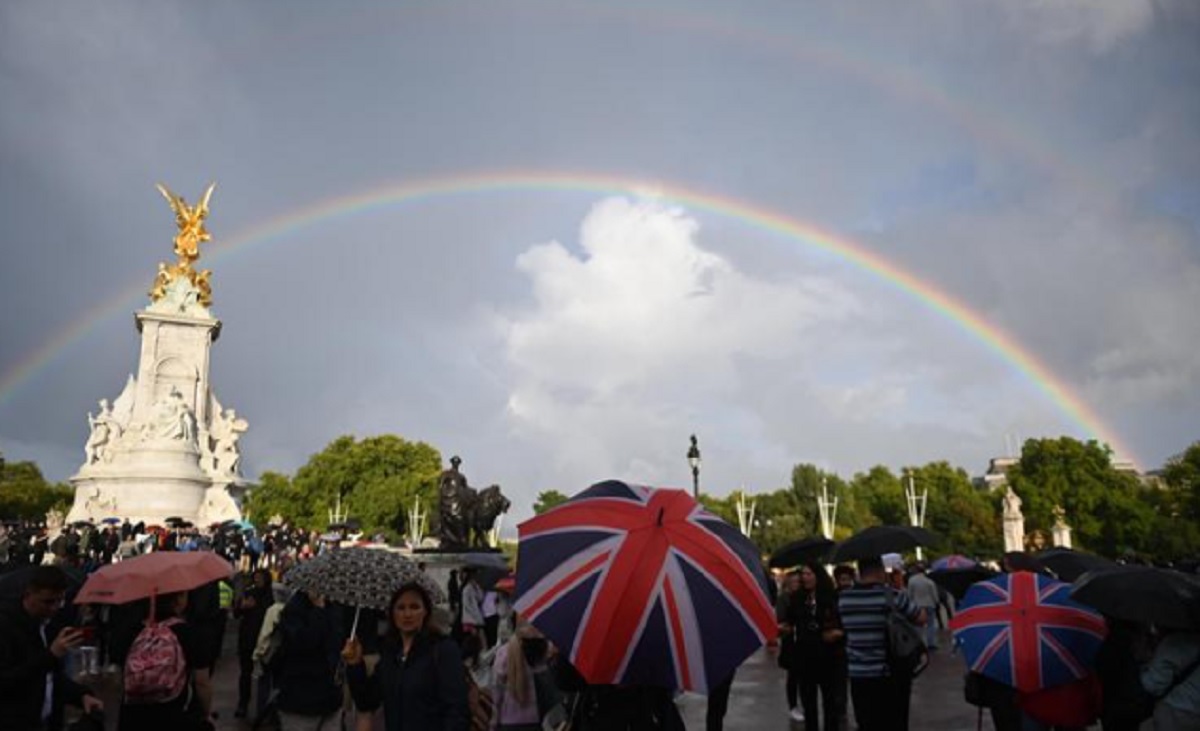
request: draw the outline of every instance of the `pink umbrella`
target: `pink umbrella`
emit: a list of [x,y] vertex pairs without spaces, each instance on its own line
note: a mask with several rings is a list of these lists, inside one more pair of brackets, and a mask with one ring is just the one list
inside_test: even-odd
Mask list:
[[106,604],[121,604],[154,596],[191,590],[213,581],[230,578],[233,572],[232,567],[226,560],[210,552],[155,552],[105,566],[89,576],[75,600],[77,604],[101,603]]

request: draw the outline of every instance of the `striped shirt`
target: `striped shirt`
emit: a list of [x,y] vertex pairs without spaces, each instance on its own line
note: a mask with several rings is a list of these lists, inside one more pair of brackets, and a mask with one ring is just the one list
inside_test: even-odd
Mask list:
[[915,622],[920,610],[903,591],[898,592],[878,583],[858,584],[841,592],[838,604],[845,636],[848,662],[848,675],[852,678],[873,678],[884,677],[889,674],[887,663],[886,618],[888,611],[888,593],[892,595],[892,601],[897,611]]

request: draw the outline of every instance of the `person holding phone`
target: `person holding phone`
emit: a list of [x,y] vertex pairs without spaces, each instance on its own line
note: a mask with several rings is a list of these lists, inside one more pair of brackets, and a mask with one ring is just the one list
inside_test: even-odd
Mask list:
[[68,578],[59,568],[46,566],[35,569],[19,603],[0,608],[0,731],[56,731],[62,726],[62,704],[79,706],[87,713],[103,710],[103,703],[85,688],[67,677],[63,671],[63,660],[71,649],[80,645],[84,635],[78,628],[67,627],[50,637],[47,626],[64,604]]

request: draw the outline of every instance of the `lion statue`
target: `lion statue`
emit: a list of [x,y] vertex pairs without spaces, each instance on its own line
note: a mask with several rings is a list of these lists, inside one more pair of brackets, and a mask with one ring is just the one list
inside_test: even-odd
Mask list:
[[488,548],[488,535],[498,517],[509,510],[511,503],[503,494],[498,485],[492,485],[472,495],[467,507],[467,520],[470,533],[470,541],[472,546],[478,548]]

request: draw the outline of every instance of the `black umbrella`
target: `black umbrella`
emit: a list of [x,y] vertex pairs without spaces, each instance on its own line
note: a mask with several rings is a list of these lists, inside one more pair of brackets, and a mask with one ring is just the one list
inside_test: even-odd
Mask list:
[[480,569],[493,568],[508,572],[508,560],[502,553],[482,552],[473,552],[465,555],[463,562],[467,568]]
[[497,582],[510,573],[507,559],[502,553],[477,552],[466,554],[463,561],[465,569],[471,572],[484,590],[492,590]]
[[788,568],[812,562],[822,562],[826,558],[835,542],[821,536],[813,536],[792,542],[776,550],[771,556],[769,562],[769,568]]
[[[5,600],[20,599],[34,572],[39,567],[33,566],[26,566],[0,575],[0,601]],[[68,595],[73,596],[83,584],[85,577],[81,571],[72,567],[59,567],[67,577],[68,583]]]
[[965,568],[931,571],[928,575],[934,582],[954,596],[956,600],[961,601],[969,587],[978,582],[995,576],[996,572],[981,566],[974,566]]
[[899,553],[911,550],[919,546],[929,546],[936,542],[935,536],[923,528],[904,526],[873,526],[859,532],[839,544],[833,552],[832,561],[837,562],[876,558],[888,553]]
[[1117,566],[1100,571],[1090,572],[1080,577],[1071,591],[1072,598],[1115,618],[1176,629],[1191,630],[1200,629],[1200,577],[1171,570],[1144,566]]
[[1062,581],[1073,582],[1087,572],[1108,570],[1120,566],[1113,561],[1096,555],[1060,547],[1055,547],[1038,553],[1033,556],[1041,566],[1051,571]]
[[1011,551],[1003,554],[1002,562],[1005,572],[1010,573],[1021,571],[1026,571],[1031,573],[1042,574],[1046,574],[1046,568],[1031,555],[1022,551]]
[[176,516],[172,516],[164,519],[163,523],[168,526],[174,527],[179,525],[185,522],[183,518]]

